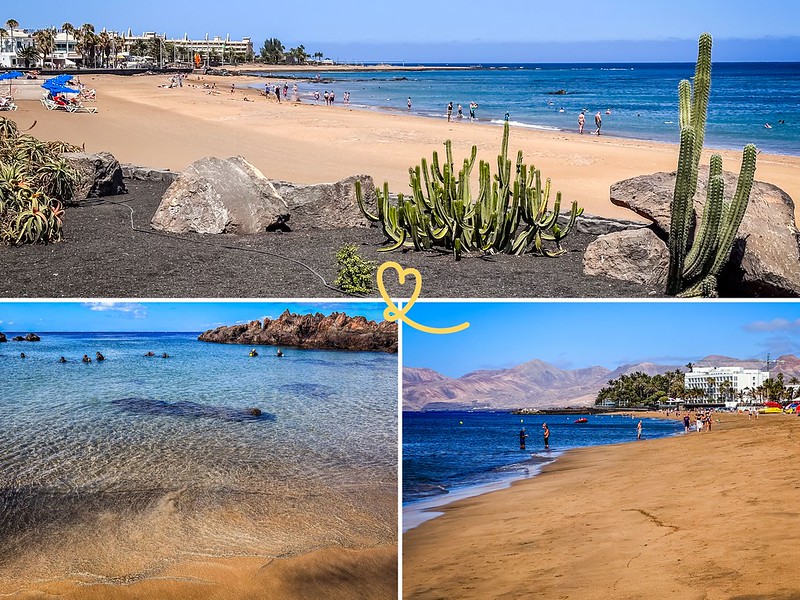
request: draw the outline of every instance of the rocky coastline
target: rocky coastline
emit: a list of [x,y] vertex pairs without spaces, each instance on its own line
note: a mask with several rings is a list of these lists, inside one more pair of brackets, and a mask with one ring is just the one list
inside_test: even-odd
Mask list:
[[328,316],[317,313],[313,315],[301,315],[290,313],[288,309],[277,319],[254,320],[248,323],[229,326],[223,326],[202,333],[197,339],[205,342],[250,345],[265,345],[296,348],[386,352],[396,353],[398,349],[397,323],[384,322],[376,323],[361,316],[351,317],[343,313],[335,312]]

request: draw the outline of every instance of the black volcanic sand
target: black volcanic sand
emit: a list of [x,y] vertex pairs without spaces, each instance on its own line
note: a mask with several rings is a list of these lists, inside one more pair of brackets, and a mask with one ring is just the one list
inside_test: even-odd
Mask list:
[[[345,242],[358,244],[364,257],[381,263],[390,260],[420,270],[423,280],[421,298],[636,297],[663,296],[663,291],[611,279],[583,275],[582,253],[595,236],[571,233],[563,244],[569,252],[557,258],[529,256],[468,256],[456,263],[451,254],[431,252],[376,252],[385,240],[380,229],[312,230],[242,236],[228,235],[157,235],[148,225],[168,184],[128,181],[129,194],[90,201],[66,210],[63,241],[45,246],[0,247],[0,297],[83,298],[163,297],[174,298],[347,298],[344,293],[325,287],[319,278],[298,263],[264,253],[278,254],[309,265],[331,285],[337,274],[335,253]],[[414,282],[399,286],[394,270],[385,274],[386,287],[393,297],[410,297]],[[127,206],[133,209],[133,221],[138,231],[131,229],[131,213]]]

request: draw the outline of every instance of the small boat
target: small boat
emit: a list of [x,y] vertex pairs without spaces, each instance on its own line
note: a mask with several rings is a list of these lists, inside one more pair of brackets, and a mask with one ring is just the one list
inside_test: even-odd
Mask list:
[[575,424],[580,424],[589,422],[587,418],[579,418],[574,421]]

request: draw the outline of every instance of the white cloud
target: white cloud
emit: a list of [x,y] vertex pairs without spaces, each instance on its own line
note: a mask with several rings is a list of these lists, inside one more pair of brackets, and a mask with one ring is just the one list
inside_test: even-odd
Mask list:
[[93,311],[102,311],[100,312],[110,311],[122,313],[130,316],[134,318],[141,319],[147,317],[147,308],[144,304],[125,302],[102,301],[98,302],[86,302],[81,305]]
[[792,321],[781,318],[776,318],[770,321],[758,321],[746,324],[744,327],[745,330],[751,332],[791,332],[800,329],[800,319]]

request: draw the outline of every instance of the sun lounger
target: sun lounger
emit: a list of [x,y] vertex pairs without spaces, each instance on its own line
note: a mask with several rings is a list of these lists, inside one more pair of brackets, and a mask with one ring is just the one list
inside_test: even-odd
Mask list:
[[41,101],[42,105],[48,110],[62,110],[66,111],[68,110],[66,106],[57,103],[51,99],[42,96]]
[[70,103],[67,107],[67,111],[73,113],[91,113],[93,114],[98,112],[97,107],[88,107],[81,104]]
[[12,99],[8,98],[0,98],[0,111],[14,111],[18,109],[15,103],[13,103]]

